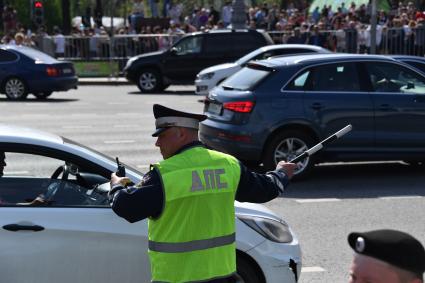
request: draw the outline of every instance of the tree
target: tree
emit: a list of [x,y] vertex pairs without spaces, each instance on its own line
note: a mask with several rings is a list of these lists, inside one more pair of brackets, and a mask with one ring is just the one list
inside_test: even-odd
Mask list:
[[64,34],[69,34],[71,30],[71,22],[70,5],[70,1],[68,0],[64,0],[60,1],[62,2],[62,26]]

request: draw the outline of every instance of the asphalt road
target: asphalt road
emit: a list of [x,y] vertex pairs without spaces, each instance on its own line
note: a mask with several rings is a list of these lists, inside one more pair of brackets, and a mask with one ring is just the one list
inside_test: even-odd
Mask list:
[[[266,205],[286,220],[297,234],[303,250],[303,271],[299,282],[304,283],[320,282],[347,282],[350,262],[353,255],[346,241],[347,234],[351,231],[362,231],[381,228],[390,228],[403,230],[412,234],[425,243],[425,227],[423,218],[425,214],[425,169],[409,166],[401,162],[386,162],[388,163],[341,164],[327,164],[318,166],[311,178],[291,184],[287,190],[285,198],[273,200]],[[21,102],[11,102],[6,100],[4,96],[0,97],[1,122],[37,128],[60,134],[84,144],[111,156],[118,156],[122,162],[137,167],[144,173],[150,164],[162,159],[154,145],[155,139],[150,136],[154,128],[152,105],[158,103],[186,111],[202,112],[203,105],[197,101],[202,97],[193,95],[194,86],[171,87],[164,93],[152,95],[140,94],[135,86],[84,86],[66,93],[55,93],[48,99],[44,101],[37,100],[30,96],[28,100]]]

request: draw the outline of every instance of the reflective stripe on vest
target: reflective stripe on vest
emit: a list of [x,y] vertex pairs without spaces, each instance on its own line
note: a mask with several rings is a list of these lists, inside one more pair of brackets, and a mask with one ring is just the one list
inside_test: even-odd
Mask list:
[[235,233],[228,235],[209,239],[197,240],[188,242],[176,243],[169,243],[149,241],[149,250],[158,252],[171,253],[189,252],[193,251],[206,249],[213,248],[226,245],[231,244],[235,242]]

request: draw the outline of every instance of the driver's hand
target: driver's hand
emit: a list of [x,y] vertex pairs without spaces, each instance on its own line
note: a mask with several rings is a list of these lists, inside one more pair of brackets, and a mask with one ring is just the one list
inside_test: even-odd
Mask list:
[[120,185],[125,186],[130,183],[131,183],[131,180],[127,177],[119,177],[115,174],[117,173],[112,173],[111,176],[111,182],[110,180],[111,187],[115,186],[116,185]]

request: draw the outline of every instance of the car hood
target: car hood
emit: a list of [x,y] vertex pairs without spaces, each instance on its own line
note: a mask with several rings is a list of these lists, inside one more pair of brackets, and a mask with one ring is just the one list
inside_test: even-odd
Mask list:
[[156,51],[154,52],[150,52],[141,54],[130,58],[130,60],[135,61],[140,59],[141,60],[149,58],[153,58],[161,56],[168,51]]
[[238,214],[246,214],[258,216],[263,217],[271,218],[279,221],[281,218],[279,217],[273,212],[269,209],[263,205],[259,204],[245,202],[243,203],[236,201],[235,202],[235,213]]
[[238,64],[234,63],[225,63],[223,64],[215,65],[202,70],[199,74],[207,74],[205,73],[215,72],[232,68],[238,67]]

